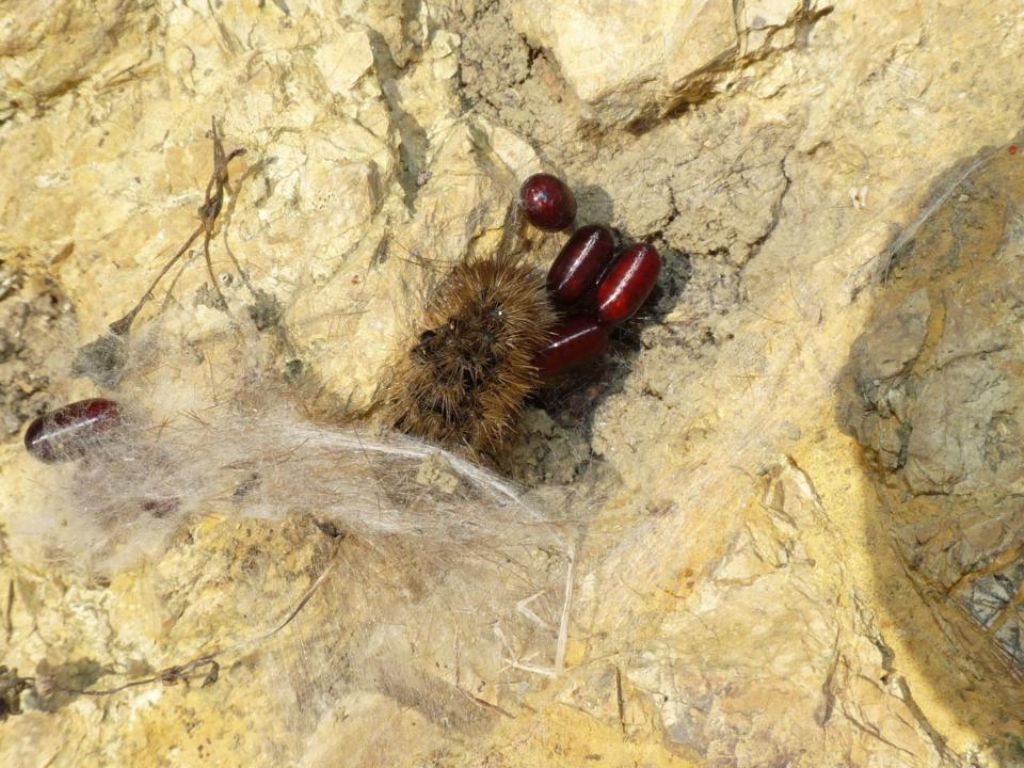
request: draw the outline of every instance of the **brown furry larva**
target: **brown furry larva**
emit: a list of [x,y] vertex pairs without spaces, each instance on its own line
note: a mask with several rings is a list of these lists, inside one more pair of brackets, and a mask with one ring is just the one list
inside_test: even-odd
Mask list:
[[544,276],[512,255],[493,258],[469,260],[455,267],[424,307],[419,338],[400,358],[385,397],[389,419],[399,430],[456,448],[464,448],[477,455],[493,455],[514,424],[525,398],[541,384],[534,358],[548,340],[556,319],[545,289]]

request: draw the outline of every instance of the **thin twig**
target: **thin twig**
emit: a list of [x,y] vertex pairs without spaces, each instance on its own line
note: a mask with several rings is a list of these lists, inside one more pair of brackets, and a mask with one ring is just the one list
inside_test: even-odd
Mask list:
[[205,191],[204,202],[199,208],[200,223],[183,244],[165,265],[134,307],[124,316],[110,325],[111,333],[120,336],[127,335],[135,318],[149,300],[157,286],[166,274],[181,258],[202,234],[204,237],[203,250],[210,278],[221,306],[226,307],[226,302],[217,282],[211,260],[209,246],[214,234],[217,219],[221,212],[229,179],[228,166],[233,159],[246,153],[245,148],[239,148],[225,154],[220,134],[215,120],[212,120],[212,131],[214,168]]

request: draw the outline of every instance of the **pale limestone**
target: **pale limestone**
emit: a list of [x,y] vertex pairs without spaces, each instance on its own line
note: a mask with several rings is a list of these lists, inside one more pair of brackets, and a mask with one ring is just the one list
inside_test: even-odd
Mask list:
[[373,55],[365,31],[353,31],[319,47],[314,56],[314,60],[321,72],[327,87],[335,97],[344,97],[373,65]]
[[[74,309],[78,338],[33,329],[23,363],[50,376],[50,389],[16,401],[15,425],[37,406],[94,394],[87,382],[65,379],[69,348],[90,340],[126,311],[192,228],[210,170],[209,120],[217,117],[228,149],[241,146],[229,212],[213,251],[217,275],[231,274],[223,234],[254,284],[280,301],[289,347],[281,348],[210,305],[201,254],[184,271],[158,324],[154,304],[139,320],[165,364],[141,368],[122,391],[159,415],[191,411],[299,358],[328,408],[359,410],[370,403],[394,353],[415,333],[415,306],[445,265],[498,246],[519,179],[541,168],[560,171],[579,192],[581,220],[606,220],[632,238],[656,237],[666,256],[663,298],[635,333],[585,435],[566,430],[541,411],[530,413],[519,454],[543,504],[584,514],[590,525],[579,556],[566,671],[555,679],[505,667],[509,650],[475,623],[438,622],[459,592],[452,584],[409,608],[410,582],[368,553],[353,553],[380,582],[379,594],[333,587],[320,593],[286,632],[233,657],[210,687],[152,684],[106,697],[24,697],[26,711],[0,724],[2,765],[336,765],[478,765],[603,764],[698,765],[1009,765],[1022,692],[956,606],[921,597],[891,539],[917,543],[926,577],[945,587],[1020,537],[1011,517],[971,508],[960,519],[910,520],[896,532],[863,465],[862,449],[837,425],[838,385],[858,339],[890,315],[881,283],[893,244],[911,239],[953,181],[944,174],[987,144],[1004,151],[1019,126],[1022,19],[1007,7],[934,1],[836,5],[796,2],[419,3],[333,3],[187,5],[21,3],[0,12],[0,259],[29,275],[23,294],[45,298],[49,279]],[[208,517],[159,559],[102,587],[39,565],[41,542],[11,539],[0,550],[0,584],[13,584],[14,603],[0,605],[0,661],[25,676],[100,687],[86,661],[140,677],[266,630],[294,605],[326,558],[322,536],[303,520],[264,526]],[[46,477],[11,436],[0,448],[0,520],[37,502]],[[911,293],[914,333],[899,335],[875,374],[891,377],[920,349],[932,303]],[[388,664],[413,670],[438,707],[381,682]],[[899,435],[874,421],[884,468],[898,465]],[[220,286],[234,315],[244,320],[248,295],[238,277]],[[944,465],[922,488],[983,482]],[[558,237],[526,235],[535,263],[550,261]],[[351,643],[349,624],[385,616],[365,647]],[[913,406],[895,389],[884,400],[893,415]],[[947,322],[986,325],[967,309]],[[943,387],[916,408],[941,405]],[[922,442],[914,460],[938,460]]]

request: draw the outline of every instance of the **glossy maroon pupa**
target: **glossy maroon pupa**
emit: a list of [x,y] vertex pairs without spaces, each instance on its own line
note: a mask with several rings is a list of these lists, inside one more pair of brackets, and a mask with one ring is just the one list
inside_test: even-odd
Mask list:
[[71,403],[36,418],[29,425],[26,431],[24,441],[27,450],[34,457],[44,462],[51,463],[76,459],[87,453],[90,447],[105,434],[124,423],[120,407],[116,402],[102,398],[92,398]]
[[528,177],[520,187],[520,204],[527,219],[533,226],[545,231],[560,231],[570,226],[575,219],[577,208],[576,200],[570,188],[560,179],[550,174],[540,173]]
[[610,326],[621,324],[633,316],[650,295],[657,281],[661,266],[661,258],[654,246],[644,243],[631,246],[618,256],[598,285],[596,303],[598,319]]

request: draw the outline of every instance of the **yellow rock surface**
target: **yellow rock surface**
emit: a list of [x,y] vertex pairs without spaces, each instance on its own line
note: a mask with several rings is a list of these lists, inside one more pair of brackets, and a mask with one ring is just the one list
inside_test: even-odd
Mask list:
[[[394,2],[144,3],[16,0],[0,8],[0,766],[537,766],[1012,766],[1024,764],[1024,573],[1016,393],[1022,373],[1017,289],[1024,238],[1020,209],[1023,18],[1011,4],[909,0],[828,5],[820,2]],[[513,233],[536,265],[549,263],[564,236],[519,232],[508,216],[520,180],[540,168],[560,173],[578,193],[580,222],[609,222],[628,240],[652,240],[666,259],[656,299],[617,336],[605,369],[555,405],[531,406],[507,468],[544,513],[579,521],[566,646],[554,653],[565,562],[543,548],[460,571],[443,549],[403,552],[325,530],[304,497],[272,519],[232,517],[230,483],[179,530],[152,531],[153,554],[98,576],[51,552],[51,537],[24,524],[45,517],[73,468],[44,466],[23,453],[18,434],[42,410],[105,390],[70,373],[75,351],[127,313],[194,228],[212,168],[211,123],[238,157],[210,253],[224,312],[196,246],[135,321],[131,363],[114,394],[158,425],[227,401],[255,420],[280,393],[321,418],[363,413],[415,328],[417,305],[447,264],[495,249]],[[544,578],[535,601],[489,616],[503,590]],[[444,465],[421,470],[437,493],[452,485]],[[980,413],[943,432],[950,413]],[[272,430],[252,450],[273,453]],[[961,383],[983,372],[978,395]]]

